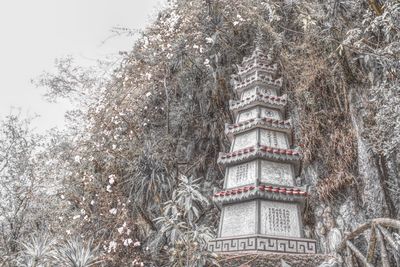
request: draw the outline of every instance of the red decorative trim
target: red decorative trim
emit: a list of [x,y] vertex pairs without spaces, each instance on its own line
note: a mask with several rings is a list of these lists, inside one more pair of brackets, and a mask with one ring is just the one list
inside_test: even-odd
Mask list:
[[[285,194],[292,195],[296,195],[305,197],[309,194],[308,193],[299,189],[295,188],[278,187],[274,187],[269,185],[259,185],[257,189],[259,190],[257,191],[266,192],[264,191],[275,193]],[[253,190],[257,187],[254,186],[245,186],[247,187],[242,187],[229,190],[225,191],[221,191],[214,194],[214,197],[222,197],[226,196],[240,194],[245,193]]]
[[[293,155],[300,155],[300,154],[297,150],[291,149],[281,149],[260,145],[262,146],[258,146],[259,150],[263,152],[266,152],[274,154],[288,155],[292,156]],[[234,157],[240,156],[247,153],[255,151],[257,147],[253,146],[249,147],[247,147],[236,151],[225,153],[221,156],[221,159],[229,158]]]

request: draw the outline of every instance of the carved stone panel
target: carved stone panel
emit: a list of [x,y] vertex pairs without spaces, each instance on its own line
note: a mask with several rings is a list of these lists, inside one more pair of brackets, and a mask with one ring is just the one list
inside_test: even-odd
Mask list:
[[245,185],[252,183],[254,183],[256,179],[256,161],[253,161],[234,166],[228,168],[227,173],[226,187],[229,188],[237,187]]
[[265,108],[261,108],[261,113],[260,117],[266,117],[276,119],[282,119],[282,116],[280,112],[276,110]]
[[290,164],[274,162],[263,160],[261,162],[261,175],[260,180],[262,183],[266,183],[287,186],[294,186],[294,179],[293,166]]
[[260,226],[261,234],[290,237],[301,237],[300,228],[299,215],[298,211],[297,204],[285,203],[269,201],[261,201],[261,222]]
[[248,147],[253,146],[257,144],[257,130],[253,130],[248,132],[235,136],[234,143],[231,151],[234,151],[242,149]]
[[245,235],[255,234],[255,229],[256,221],[255,223],[256,215],[256,201],[255,200],[246,202],[228,205],[223,207],[223,214],[220,237],[227,237]]
[[261,145],[264,145],[277,148],[281,148],[285,149],[289,148],[289,143],[287,134],[285,133],[274,131],[262,129],[260,133],[261,133],[261,139],[260,137]]
[[256,93],[256,89],[255,87],[251,87],[253,88],[243,91],[241,98],[243,100],[247,99],[246,98],[254,96]]
[[254,108],[252,109],[240,112],[237,119],[237,123],[238,122],[248,121],[246,120],[257,118],[257,108]]

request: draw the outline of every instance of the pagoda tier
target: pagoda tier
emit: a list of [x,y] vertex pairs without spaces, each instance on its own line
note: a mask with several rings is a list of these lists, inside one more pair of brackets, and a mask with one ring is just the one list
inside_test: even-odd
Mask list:
[[277,79],[273,79],[272,75],[265,73],[254,73],[240,81],[235,81],[234,86],[234,90],[238,92],[239,93],[254,86],[260,86],[274,89],[279,90],[282,85],[282,80],[281,78]]
[[215,193],[213,198],[214,202],[220,206],[222,211],[218,234],[218,238],[209,242],[208,249],[215,252],[266,251],[294,253],[315,253],[315,241],[303,238],[301,218],[301,212],[303,204],[308,195],[306,187],[300,187],[294,182],[300,170],[302,155],[301,151],[290,148],[293,144],[291,120],[285,119],[287,102],[287,95],[280,96],[282,81],[277,75],[278,68],[276,64],[271,64],[271,56],[256,48],[251,57],[244,58],[234,84],[234,89],[240,99],[229,101],[229,107],[234,117],[234,123],[225,125],[225,132],[231,142],[230,152],[220,152],[218,162],[225,170],[225,176],[223,189]]
[[239,67],[239,71],[238,74],[241,75],[245,76],[249,76],[258,71],[262,71],[264,73],[274,74],[276,73],[278,69],[277,64],[270,65],[268,64],[268,60],[261,60],[256,58],[252,63],[243,68]]
[[282,79],[280,78],[275,79],[276,74],[278,69],[277,64],[271,64],[271,59],[270,55],[266,55],[258,48],[256,48],[251,57],[247,58],[245,57],[243,61],[243,65],[238,67],[239,71],[237,77],[239,78],[234,81],[234,89],[239,95],[245,90],[250,88],[259,87],[273,89],[279,92],[282,85]]
[[290,202],[304,202],[305,198],[309,194],[303,189],[296,188],[290,187],[278,187],[270,185],[261,184],[258,186],[247,186],[235,188],[215,193],[213,199],[216,204],[226,204],[230,203],[241,202],[260,198],[268,200]]
[[[291,149],[279,149],[266,146],[262,146],[258,145],[245,148],[231,152],[226,153],[222,152],[219,153],[218,162],[221,166],[228,167],[240,164],[244,164],[256,159],[266,160],[272,162],[290,164],[294,167],[294,173],[298,174],[300,163],[301,155],[299,151]],[[291,178],[294,180],[294,177]]]
[[292,144],[292,126],[290,120],[284,120],[274,119],[265,117],[263,118],[257,118],[237,123],[231,124],[225,124],[225,133],[232,142],[234,137],[235,136],[250,131],[257,128],[285,133],[289,139],[290,144]]
[[244,57],[243,62],[243,66],[238,66],[238,74],[242,76],[246,76],[250,74],[258,71],[262,71],[273,75],[277,73],[278,69],[278,68],[277,64],[271,64],[272,59],[270,55],[266,54],[263,52],[258,48],[256,48],[250,57]]
[[234,101],[236,100],[231,100],[229,101],[229,105],[230,111],[234,112],[235,115],[240,111],[249,109],[261,105],[267,108],[278,110],[281,112],[284,112],[286,105],[287,100],[286,99],[286,95],[282,96],[282,97],[259,94],[257,94],[246,98],[246,99],[242,100]]

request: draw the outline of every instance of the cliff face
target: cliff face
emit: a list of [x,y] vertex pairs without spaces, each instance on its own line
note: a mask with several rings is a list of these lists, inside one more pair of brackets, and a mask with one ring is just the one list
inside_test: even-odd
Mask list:
[[[111,172],[119,182],[110,191],[104,192],[104,198],[114,195],[114,199],[93,212],[99,219],[97,227],[115,222],[114,214],[108,215],[109,203],[126,204],[121,224],[125,220],[130,220],[137,230],[137,238],[149,247],[148,259],[161,265],[170,260],[178,266],[206,264],[212,256],[205,252],[204,241],[212,235],[219,217],[219,210],[199,195],[209,200],[214,192],[222,187],[223,174],[216,162],[219,151],[228,151],[229,143],[224,134],[224,123],[233,120],[228,110],[228,100],[235,98],[230,82],[239,62],[253,50],[256,36],[264,43],[263,50],[271,52],[283,78],[283,92],[288,94],[290,116],[294,124],[296,145],[301,146],[305,156],[302,168],[301,180],[310,186],[311,196],[305,210],[306,235],[318,239],[321,252],[330,252],[345,233],[372,218],[398,216],[397,208],[400,201],[398,186],[400,120],[399,63],[400,48],[399,35],[400,8],[397,1],[387,1],[384,8],[379,1],[244,1],[240,0],[194,1],[171,1],[171,6],[161,12],[156,22],[148,28],[130,53],[126,54],[120,68],[115,71],[111,82],[104,84],[97,100],[88,109],[88,124],[85,134],[91,138],[82,140],[82,146],[77,145],[80,156],[89,158],[85,175],[92,173],[96,183],[81,194],[85,196],[102,189]],[[106,243],[119,236],[116,231],[103,238]],[[92,232],[92,225],[89,221],[84,228]],[[100,148],[106,150],[108,154],[93,151]]]

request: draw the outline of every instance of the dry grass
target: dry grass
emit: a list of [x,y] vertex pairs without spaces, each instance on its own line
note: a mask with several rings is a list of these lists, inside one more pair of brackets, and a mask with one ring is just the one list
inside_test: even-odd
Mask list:
[[333,200],[335,195],[341,190],[353,184],[355,174],[357,154],[355,144],[355,137],[351,122],[347,89],[348,85],[348,79],[344,73],[344,67],[339,64],[334,65],[328,60],[327,53],[317,41],[303,40],[301,44],[293,43],[290,47],[290,51],[281,54],[282,73],[287,84],[286,89],[290,95],[293,113],[298,116],[298,121],[295,121],[295,127],[298,132],[296,142],[303,145],[304,165],[318,163],[322,165],[323,172],[315,186],[318,198],[324,201]]

